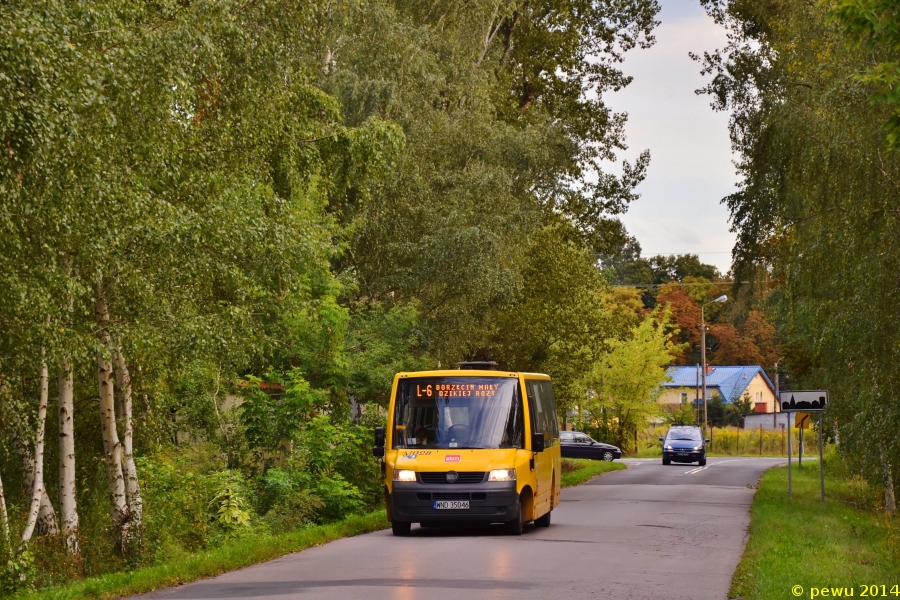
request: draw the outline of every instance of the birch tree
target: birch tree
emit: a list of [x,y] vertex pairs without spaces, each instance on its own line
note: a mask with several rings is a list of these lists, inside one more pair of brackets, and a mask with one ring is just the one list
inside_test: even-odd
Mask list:
[[122,447],[118,436],[116,423],[114,377],[111,365],[105,354],[110,351],[109,313],[102,289],[99,285],[95,305],[95,315],[99,327],[98,338],[100,343],[97,352],[97,365],[100,414],[104,461],[106,465],[108,493],[110,502],[110,512],[113,524],[117,531],[119,550],[126,551],[129,541],[130,515],[126,499],[125,483],[122,466]]
[[2,478],[2,474],[0,474],[0,519],[3,530],[5,546],[8,550],[10,543],[10,533],[9,522],[6,503],[6,499],[3,486]]
[[[41,493],[36,528],[40,535],[55,535],[58,530],[57,517],[50,498],[44,488]],[[33,490],[36,479],[36,459],[34,449],[29,446],[27,441],[16,438],[15,443],[22,462],[26,489]]]
[[73,369],[69,359],[64,359],[58,378],[59,480],[59,498],[61,528],[65,538],[66,548],[70,554],[79,554],[78,530],[79,522],[77,508],[75,470],[74,401],[74,384]]
[[121,344],[117,344],[114,353],[116,383],[121,393],[124,425],[124,438],[122,462],[122,469],[125,479],[125,486],[126,498],[132,527],[138,531],[142,526],[143,505],[136,465],[134,460],[133,447],[132,386],[131,377],[122,352]]
[[40,391],[37,428],[35,435],[34,464],[34,470],[31,501],[27,519],[21,539],[23,544],[29,542],[33,533],[39,516],[41,501],[45,494],[44,483],[44,438],[46,418],[48,407],[48,367],[42,355],[40,375]]

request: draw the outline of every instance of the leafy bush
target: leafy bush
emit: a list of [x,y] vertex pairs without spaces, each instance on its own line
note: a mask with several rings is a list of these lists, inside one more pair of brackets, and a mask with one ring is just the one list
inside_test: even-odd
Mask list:
[[277,467],[268,470],[261,479],[261,496],[266,505],[266,510],[263,520],[275,533],[292,530],[306,525],[315,520],[317,512],[325,506],[324,502],[310,490],[303,487],[303,483],[308,483],[308,477],[304,477],[305,474],[293,472]]
[[315,489],[316,495],[321,498],[322,506],[317,512],[321,521],[328,521],[337,520],[349,515],[362,513],[366,505],[365,499],[359,489],[344,479],[340,473],[334,473],[321,479]]
[[380,499],[380,470],[370,451],[373,428],[369,421],[380,422],[377,411],[366,412],[359,423],[320,414],[302,425],[293,441],[289,455],[280,466],[268,468],[258,479],[258,506],[266,521],[275,529],[299,526],[311,521],[326,522],[339,519],[351,514],[361,513],[376,507]]
[[2,579],[0,579],[0,588],[4,593],[10,595],[17,592],[33,588],[35,575],[34,564],[34,555],[27,549],[11,557],[8,561],[2,573]]
[[237,527],[249,527],[251,518],[246,499],[247,494],[245,482],[242,475],[238,472],[229,470],[217,473],[211,478],[215,487],[215,493],[209,505],[214,512],[214,521],[220,526],[227,530]]

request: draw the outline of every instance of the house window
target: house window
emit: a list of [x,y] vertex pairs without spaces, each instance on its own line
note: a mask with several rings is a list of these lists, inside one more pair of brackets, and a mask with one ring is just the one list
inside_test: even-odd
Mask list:
[[688,395],[686,392],[682,392],[681,395],[681,404],[686,404],[688,400]]

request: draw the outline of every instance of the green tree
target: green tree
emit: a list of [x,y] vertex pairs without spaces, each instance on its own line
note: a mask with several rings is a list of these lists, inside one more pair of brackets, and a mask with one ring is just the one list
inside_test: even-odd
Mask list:
[[353,224],[349,252],[339,261],[338,270],[358,278],[358,292],[350,301],[375,302],[387,307],[414,302],[419,315],[424,350],[444,366],[481,351],[502,354],[503,348],[490,348],[491,339],[510,339],[527,324],[506,320],[512,329],[495,336],[496,319],[518,303],[529,303],[526,285],[532,242],[542,235],[542,228],[559,214],[566,216],[577,234],[545,241],[558,246],[604,247],[620,236],[620,226],[609,218],[635,198],[634,187],[643,177],[647,156],[625,168],[623,177],[614,177],[601,171],[601,160],[611,160],[623,145],[621,125],[625,116],[612,114],[602,103],[602,91],[617,89],[629,81],[615,66],[627,49],[649,44],[657,5],[651,0],[633,0],[613,6],[586,2],[406,2],[374,1],[357,4],[347,12],[347,32],[338,28],[324,34],[319,57],[330,62],[318,71],[324,88],[340,99],[351,127],[375,116],[396,121],[403,127],[407,149],[383,185],[331,207],[340,223]]
[[742,181],[738,191],[725,199],[737,234],[734,271],[736,280],[756,280],[758,287],[769,286],[769,303],[784,343],[784,362],[797,387],[828,388],[833,399],[826,418],[839,435],[843,455],[857,472],[890,493],[898,476],[892,459],[900,448],[900,409],[889,393],[900,379],[896,357],[900,331],[892,301],[900,252],[895,232],[900,158],[888,149],[896,144],[895,47],[897,16],[892,6],[882,2],[770,3],[705,1],[710,13],[733,32],[732,43],[721,52],[702,56],[705,71],[715,76],[705,90],[712,96],[714,107],[731,112],[731,137],[741,157],[738,163]]
[[602,429],[610,431],[616,444],[622,447],[628,446],[636,432],[647,425],[647,419],[660,415],[661,409],[656,401],[667,379],[666,370],[680,349],[671,339],[671,316],[667,309],[659,309],[647,315],[624,339],[614,339],[609,342],[609,352],[598,361],[585,379],[585,386],[588,390],[587,399],[581,409],[587,411],[593,419],[602,423]]
[[753,412],[753,403],[749,395],[746,391],[742,397],[738,398],[731,402],[725,405],[724,421],[724,425],[728,425],[742,427],[744,426],[744,417]]

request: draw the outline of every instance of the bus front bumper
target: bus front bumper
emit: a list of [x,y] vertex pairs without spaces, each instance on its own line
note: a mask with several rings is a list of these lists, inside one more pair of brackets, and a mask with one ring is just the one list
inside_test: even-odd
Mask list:
[[[514,482],[494,482],[468,485],[460,484],[434,485],[394,482],[390,500],[393,519],[400,522],[439,524],[468,523],[501,523],[516,519],[519,508],[519,497]],[[437,509],[434,504],[439,501],[469,501],[469,509]]]

